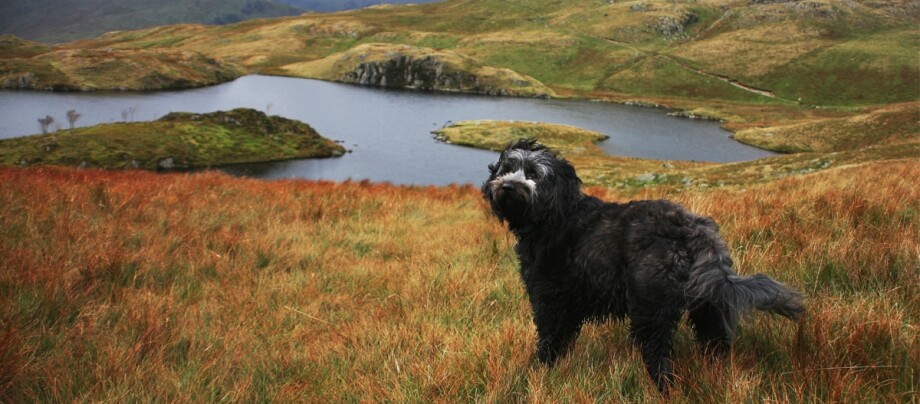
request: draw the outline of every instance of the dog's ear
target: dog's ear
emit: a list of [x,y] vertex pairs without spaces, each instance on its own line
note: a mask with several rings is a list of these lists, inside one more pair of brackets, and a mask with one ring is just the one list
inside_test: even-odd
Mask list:
[[495,174],[497,167],[498,166],[494,163],[491,163],[487,165],[490,172],[490,174]]

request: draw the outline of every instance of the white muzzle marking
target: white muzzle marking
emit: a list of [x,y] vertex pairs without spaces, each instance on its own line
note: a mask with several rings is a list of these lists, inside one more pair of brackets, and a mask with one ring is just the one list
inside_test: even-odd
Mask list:
[[520,183],[527,187],[529,191],[532,195],[536,193],[536,182],[527,178],[522,170],[518,170],[511,173],[508,173],[501,176],[490,182],[493,193],[497,193],[500,188],[504,183],[509,182]]

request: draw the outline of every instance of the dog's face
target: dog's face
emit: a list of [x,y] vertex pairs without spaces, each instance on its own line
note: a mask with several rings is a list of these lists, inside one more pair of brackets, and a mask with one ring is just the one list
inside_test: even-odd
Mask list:
[[499,219],[507,221],[512,224],[526,224],[536,219],[536,215],[548,209],[560,209],[558,205],[570,192],[580,196],[580,181],[569,163],[556,157],[554,153],[532,139],[524,139],[512,143],[502,152],[498,162],[489,166],[490,176],[482,186],[482,192],[485,199],[490,202],[493,212]]

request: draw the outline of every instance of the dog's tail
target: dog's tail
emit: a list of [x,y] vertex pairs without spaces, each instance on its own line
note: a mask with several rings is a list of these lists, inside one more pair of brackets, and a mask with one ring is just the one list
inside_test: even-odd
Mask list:
[[688,241],[694,255],[694,261],[691,268],[688,282],[685,292],[691,304],[712,304],[722,312],[728,330],[734,330],[738,318],[743,312],[754,309],[772,312],[796,321],[800,319],[804,312],[804,306],[801,294],[763,274],[756,274],[752,276],[740,276],[732,270],[732,262],[725,243],[718,234],[718,228],[710,218],[698,217],[695,224],[693,233]]

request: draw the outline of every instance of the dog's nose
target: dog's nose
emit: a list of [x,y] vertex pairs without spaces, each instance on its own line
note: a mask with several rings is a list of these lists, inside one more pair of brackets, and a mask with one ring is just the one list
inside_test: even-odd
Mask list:
[[513,191],[514,189],[514,185],[508,182],[504,182],[501,187],[503,191]]

